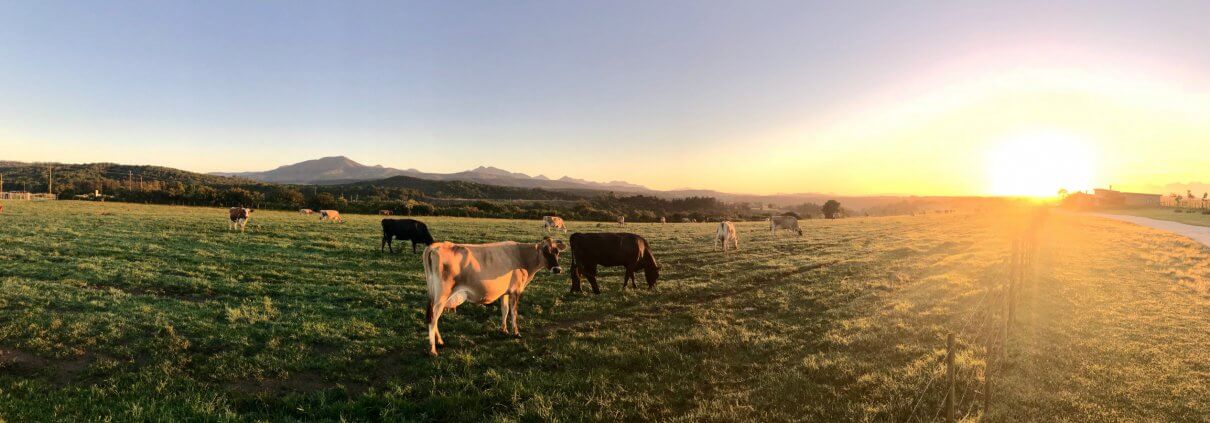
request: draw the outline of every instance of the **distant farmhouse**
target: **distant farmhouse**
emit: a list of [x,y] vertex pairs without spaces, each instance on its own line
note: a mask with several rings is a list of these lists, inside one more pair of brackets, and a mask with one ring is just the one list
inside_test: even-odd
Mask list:
[[1157,207],[1161,206],[1161,195],[1157,194],[1134,193],[1122,192],[1110,189],[1099,189],[1094,189],[1093,196],[1097,204],[1101,206],[1126,206],[1149,207]]

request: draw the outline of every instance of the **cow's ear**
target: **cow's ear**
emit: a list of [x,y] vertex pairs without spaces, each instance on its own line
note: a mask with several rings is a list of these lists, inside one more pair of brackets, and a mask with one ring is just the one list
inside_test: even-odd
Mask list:
[[559,251],[563,251],[567,249],[569,247],[561,240],[557,240],[556,243],[556,247]]

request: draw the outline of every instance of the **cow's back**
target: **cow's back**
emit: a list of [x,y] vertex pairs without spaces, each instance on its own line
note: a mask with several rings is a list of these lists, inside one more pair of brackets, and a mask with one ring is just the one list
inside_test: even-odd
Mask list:
[[576,260],[588,264],[608,266],[627,266],[635,264],[642,259],[648,247],[646,240],[637,234],[625,233],[576,233],[571,235],[569,242],[572,249],[572,253]]

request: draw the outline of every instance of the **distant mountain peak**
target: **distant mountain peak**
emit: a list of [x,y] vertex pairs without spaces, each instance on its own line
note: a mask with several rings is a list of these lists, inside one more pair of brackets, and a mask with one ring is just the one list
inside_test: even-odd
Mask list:
[[630,191],[649,191],[645,187],[621,181],[612,181],[605,183],[596,182],[565,176],[555,181],[544,175],[532,177],[524,173],[510,171],[493,166],[481,165],[466,171],[448,174],[426,173],[413,168],[402,170],[378,165],[368,166],[357,162],[345,156],[329,156],[279,167],[273,170],[261,172],[219,173],[213,174],[227,176],[236,176],[268,182],[300,184],[318,184],[376,180],[401,175],[430,180],[458,180],[504,186],[551,189],[618,189]]

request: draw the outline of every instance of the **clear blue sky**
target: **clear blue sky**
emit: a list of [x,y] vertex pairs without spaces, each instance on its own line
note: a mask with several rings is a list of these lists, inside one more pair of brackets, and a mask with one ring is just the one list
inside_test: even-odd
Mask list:
[[[780,132],[794,131],[804,143],[830,122],[930,90],[955,69],[1004,66],[1022,58],[1061,66],[1071,53],[1094,65],[1104,62],[1136,64],[1152,75],[1204,96],[1210,67],[1210,2],[961,2],[657,1],[447,2],[157,1],[17,1],[0,3],[0,159],[36,161],[149,163],[200,171],[260,170],[325,155],[345,155],[364,163],[448,173],[484,164],[535,174],[623,180],[664,188],[688,186],[739,190],[723,170],[726,156],[780,144],[766,142]],[[853,183],[807,180],[778,190],[824,191],[861,190]]]

